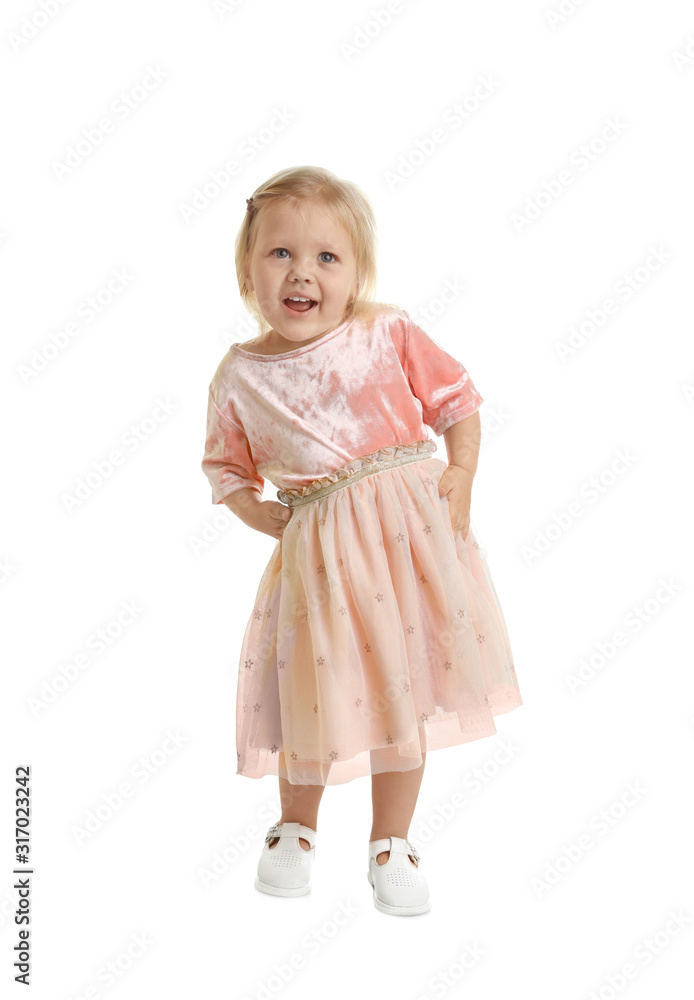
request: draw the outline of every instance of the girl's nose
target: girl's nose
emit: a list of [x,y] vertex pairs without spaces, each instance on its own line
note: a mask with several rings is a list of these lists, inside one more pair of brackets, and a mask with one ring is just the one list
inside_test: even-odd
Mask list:
[[312,266],[310,261],[298,261],[294,260],[288,274],[290,278],[297,278],[306,279],[312,277]]

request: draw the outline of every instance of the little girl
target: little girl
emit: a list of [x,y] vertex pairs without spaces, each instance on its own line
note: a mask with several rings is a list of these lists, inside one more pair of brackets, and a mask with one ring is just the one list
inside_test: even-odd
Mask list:
[[[375,223],[372,208],[360,189],[323,168],[303,167],[279,171],[254,191],[236,240],[236,268],[241,297],[260,325],[257,339],[231,345],[210,382],[203,470],[212,486],[212,503],[224,503],[247,525],[279,540],[262,576],[241,647],[236,708],[237,773],[251,778],[278,775],[283,816],[267,833],[254,885],[263,892],[293,897],[310,891],[319,804],[325,786],[372,775],[373,822],[369,842],[369,881],[375,906],[386,913],[408,915],[429,911],[429,891],[408,833],[422,778],[426,753],[496,734],[495,717],[522,705],[503,613],[469,513],[480,438],[479,408],[483,401],[466,370],[397,306],[375,302]],[[426,427],[445,440],[448,464],[433,456],[437,446]],[[276,485],[278,501],[262,499],[265,478]]]

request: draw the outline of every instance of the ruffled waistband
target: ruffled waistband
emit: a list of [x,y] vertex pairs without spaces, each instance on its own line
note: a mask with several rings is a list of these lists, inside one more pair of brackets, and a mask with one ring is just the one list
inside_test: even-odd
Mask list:
[[285,491],[279,489],[276,494],[281,501],[291,506],[295,506],[312,499],[317,499],[316,493],[324,495],[367,475],[413,461],[430,457],[436,450],[436,442],[429,438],[404,445],[390,445],[364,456],[355,459],[326,476],[314,480],[302,487]]

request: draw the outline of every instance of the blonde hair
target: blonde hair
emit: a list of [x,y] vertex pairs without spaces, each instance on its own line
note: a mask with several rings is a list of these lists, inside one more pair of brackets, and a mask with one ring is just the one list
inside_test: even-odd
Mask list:
[[301,210],[301,202],[310,199],[330,211],[344,227],[350,236],[356,263],[356,292],[349,301],[342,321],[352,318],[373,318],[382,307],[399,308],[393,304],[378,303],[374,301],[377,279],[377,244],[375,216],[369,200],[356,184],[342,179],[323,167],[301,166],[280,170],[253,191],[251,206],[247,210],[235,241],[235,263],[240,294],[245,306],[258,322],[259,332],[258,340],[262,339],[271,329],[260,309],[255,292],[249,290],[246,278],[246,266],[255,244],[260,216],[264,207],[283,200],[294,201]]

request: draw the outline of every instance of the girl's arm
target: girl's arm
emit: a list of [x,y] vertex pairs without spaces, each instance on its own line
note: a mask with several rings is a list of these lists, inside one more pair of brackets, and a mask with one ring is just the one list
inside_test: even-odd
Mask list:
[[476,472],[481,438],[481,424],[478,410],[468,417],[450,426],[443,434],[447,451],[449,466],[456,466],[467,472],[471,482]]
[[481,438],[481,425],[478,410],[468,417],[450,426],[443,434],[446,446],[449,464],[439,480],[439,496],[448,496],[451,521],[454,533],[461,531],[465,541],[469,530],[472,483],[476,472]]
[[241,488],[222,498],[222,502],[234,513],[238,516],[243,512],[251,510],[258,504],[263,502],[260,494],[255,490],[251,488]]
[[222,498],[222,502],[241,520],[248,526],[270,535],[278,540],[282,538],[287,523],[291,517],[291,509],[277,501],[264,501],[257,491],[252,488],[241,488]]

